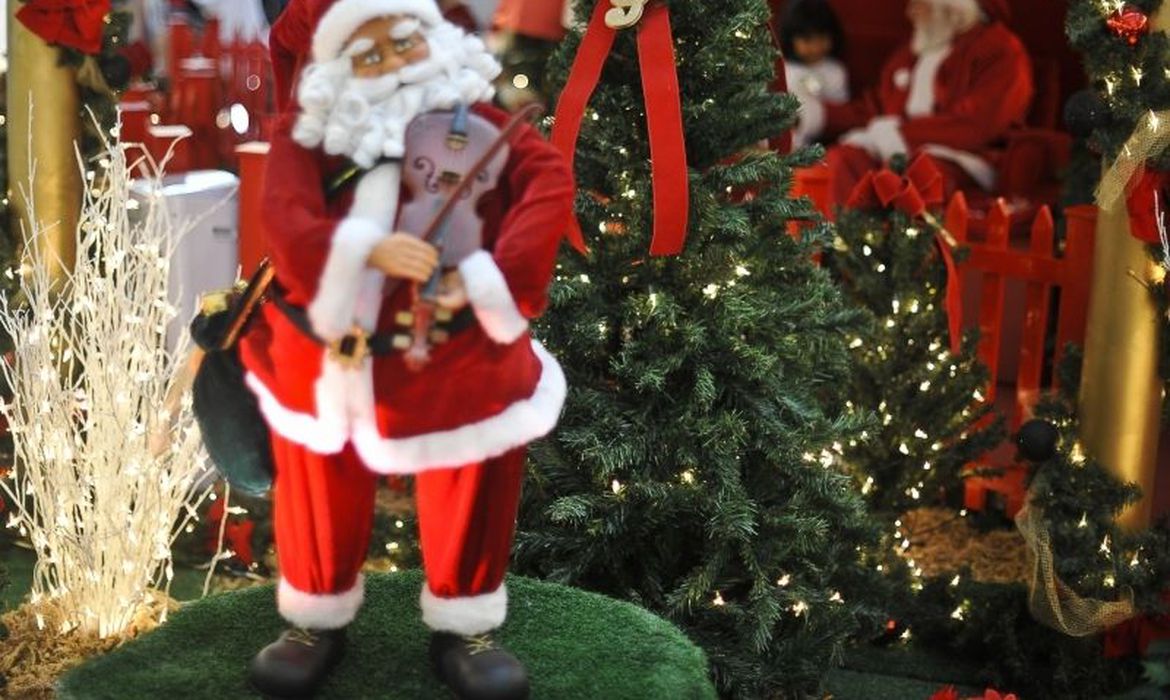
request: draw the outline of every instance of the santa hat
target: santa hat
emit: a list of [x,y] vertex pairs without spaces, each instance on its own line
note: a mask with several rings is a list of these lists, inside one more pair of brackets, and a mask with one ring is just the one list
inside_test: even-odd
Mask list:
[[442,20],[442,15],[434,0],[292,0],[274,23],[270,35],[270,46],[277,89],[278,108],[283,111],[291,104],[293,79],[301,66],[308,58],[311,49],[313,60],[328,60],[338,55],[353,32],[365,22],[376,17],[399,14],[412,15],[431,27]]
[[1010,7],[1009,0],[933,0],[935,4],[975,8],[980,9],[987,17],[990,22],[1006,22],[1010,17]]
[[336,0],[319,19],[313,34],[312,47],[313,60],[320,62],[329,61],[338,57],[355,31],[369,20],[390,15],[408,15],[416,18],[427,26],[434,26],[442,22],[442,14],[433,0]]

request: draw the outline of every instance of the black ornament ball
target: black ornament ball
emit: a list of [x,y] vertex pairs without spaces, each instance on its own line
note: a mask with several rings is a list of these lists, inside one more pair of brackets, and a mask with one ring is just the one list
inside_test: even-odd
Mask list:
[[1093,89],[1084,89],[1073,94],[1066,102],[1063,113],[1064,122],[1071,135],[1079,139],[1089,138],[1094,130],[1105,127],[1110,123],[1111,117],[1108,106],[1102,98]]
[[1021,455],[1026,459],[1033,462],[1043,462],[1051,459],[1056,455],[1059,432],[1053,424],[1045,420],[1035,419],[1023,424],[1017,436],[1017,444]]
[[111,89],[120,91],[125,89],[130,84],[132,67],[129,59],[122,55],[117,54],[99,57],[99,66],[106,83]]

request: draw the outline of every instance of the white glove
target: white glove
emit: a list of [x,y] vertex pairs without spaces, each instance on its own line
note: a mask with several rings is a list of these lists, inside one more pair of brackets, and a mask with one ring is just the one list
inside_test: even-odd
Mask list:
[[900,119],[895,116],[881,116],[873,119],[865,128],[853,130],[847,133],[840,139],[841,143],[861,148],[873,157],[884,162],[896,155],[908,153],[909,149],[900,130]]

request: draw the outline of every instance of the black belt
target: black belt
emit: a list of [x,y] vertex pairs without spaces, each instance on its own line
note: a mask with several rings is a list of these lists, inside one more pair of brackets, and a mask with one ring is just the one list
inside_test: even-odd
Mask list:
[[[346,366],[359,366],[366,356],[383,356],[408,349],[411,342],[411,312],[407,310],[399,311],[396,321],[403,328],[398,332],[387,332],[371,334],[356,326],[350,333],[335,341],[327,341],[315,333],[304,309],[287,301],[283,289],[274,283],[267,294],[277,307],[302,334],[327,349],[333,359]],[[476,320],[473,310],[468,306],[453,314],[438,308],[430,340],[434,344],[441,344],[456,334],[474,325]]]

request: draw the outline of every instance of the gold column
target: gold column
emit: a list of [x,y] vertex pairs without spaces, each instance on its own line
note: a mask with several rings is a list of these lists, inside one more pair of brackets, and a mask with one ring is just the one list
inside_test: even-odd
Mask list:
[[1149,526],[1156,469],[1162,389],[1158,373],[1159,319],[1157,309],[1144,283],[1159,274],[1143,243],[1130,235],[1127,209],[1123,201],[1110,208],[1099,211],[1080,400],[1081,436],[1086,453],[1097,459],[1122,480],[1138,484],[1144,492],[1141,501],[1121,514],[1119,524],[1130,530]]
[[[17,0],[7,0],[8,24],[8,72],[7,79],[8,131],[7,140],[9,200],[13,230],[26,237],[31,231],[28,204],[20,193],[22,187],[34,200],[38,223],[41,228],[49,227],[42,242],[51,259],[50,274],[58,281],[65,270],[71,269],[75,258],[75,232],[81,206],[82,184],[74,149],[80,130],[80,99],[75,70],[58,65],[58,49],[47,44],[14,18],[21,3]],[[30,182],[30,164],[35,166],[35,181]]]

